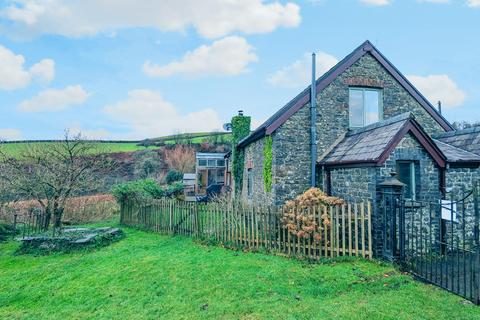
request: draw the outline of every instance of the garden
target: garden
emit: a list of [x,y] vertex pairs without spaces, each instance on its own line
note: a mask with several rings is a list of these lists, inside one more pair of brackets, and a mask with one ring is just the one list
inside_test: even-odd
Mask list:
[[[318,190],[310,190],[287,205],[285,213],[246,208],[236,209],[219,200],[208,205],[182,202],[181,170],[170,170],[165,175],[163,184],[148,175],[143,178],[116,184],[109,194],[81,195],[86,190],[93,190],[113,165],[102,153],[92,152],[92,145],[73,138],[50,148],[33,148],[12,157],[3,155],[0,176],[2,194],[11,196],[3,199],[0,228],[0,319],[154,319],[158,318],[199,319],[312,319],[319,318],[356,319],[449,319],[453,313],[458,319],[479,319],[480,309],[468,301],[430,285],[418,282],[392,265],[371,259],[370,210],[367,204],[347,206],[342,200],[326,196]],[[184,152],[178,152],[177,164],[188,165]],[[9,222],[15,217],[15,227]]]
[[[181,236],[170,237],[123,227],[126,234],[125,239],[94,251],[43,256],[15,255],[19,244],[11,240],[0,244],[0,319],[154,319],[158,318],[173,319],[320,319],[451,319],[452,315],[457,319],[479,319],[479,308],[458,297],[435,287],[415,281],[408,275],[400,273],[389,264],[352,258],[326,260],[318,265],[271,255],[231,250],[216,246],[209,246]],[[110,226],[116,226],[116,222],[110,222]]]

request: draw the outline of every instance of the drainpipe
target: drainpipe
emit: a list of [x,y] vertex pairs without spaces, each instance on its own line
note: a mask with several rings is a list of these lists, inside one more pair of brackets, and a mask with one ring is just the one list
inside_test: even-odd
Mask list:
[[311,123],[310,125],[311,137],[310,145],[311,149],[311,184],[310,182],[311,187],[316,187],[316,166],[317,156],[316,133],[316,112],[317,114],[316,99],[316,57],[315,53],[312,53],[312,72],[311,95],[311,101],[310,105]]

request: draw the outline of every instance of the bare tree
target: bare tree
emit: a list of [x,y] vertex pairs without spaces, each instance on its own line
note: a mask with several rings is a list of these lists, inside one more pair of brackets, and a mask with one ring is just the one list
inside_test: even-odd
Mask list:
[[165,150],[165,162],[170,170],[171,169],[184,173],[192,172],[194,168],[195,164],[195,153],[194,148],[183,145],[176,145],[174,148]]
[[48,229],[53,215],[55,227],[61,226],[63,212],[68,199],[75,195],[82,194],[95,190],[101,183],[101,177],[111,170],[112,166],[111,160],[104,154],[97,143],[83,140],[80,135],[72,137],[66,132],[64,140],[45,144],[31,143],[26,145],[13,155],[9,154],[0,145],[0,188],[12,199],[33,199],[43,208],[46,217],[44,227]]

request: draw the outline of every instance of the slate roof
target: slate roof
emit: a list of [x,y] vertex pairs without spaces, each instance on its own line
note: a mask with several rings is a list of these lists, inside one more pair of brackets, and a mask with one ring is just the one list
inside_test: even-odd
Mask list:
[[447,132],[435,135],[433,137],[438,140],[442,142],[473,153],[479,155],[480,155],[480,126],[471,128]]
[[376,163],[403,127],[413,118],[410,113],[406,113],[356,130],[349,131],[343,140],[336,145],[319,163],[329,165],[334,165],[352,163]]
[[[445,130],[449,131],[454,130],[452,126],[408,80],[390,61],[367,40],[358,47],[328,71],[316,80],[317,94],[327,86],[340,74],[366,54],[370,52],[387,70],[424,108]],[[310,101],[310,85],[268,119],[248,136],[238,143],[238,147],[243,147],[264,136],[273,132],[300,108]]]
[[480,156],[471,152],[464,150],[443,142],[435,139],[432,139],[446,157],[447,158],[447,162],[454,163],[475,162],[480,163]]

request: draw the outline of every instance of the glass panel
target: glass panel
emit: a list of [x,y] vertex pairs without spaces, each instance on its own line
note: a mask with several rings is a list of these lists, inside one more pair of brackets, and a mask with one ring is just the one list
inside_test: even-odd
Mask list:
[[371,124],[379,121],[380,101],[380,92],[376,90],[365,90],[364,93],[364,99],[365,125]]
[[199,159],[198,161],[198,165],[201,166],[206,166],[207,164],[207,160],[205,159]]
[[405,191],[405,198],[408,199],[412,199],[412,184],[411,163],[409,162],[400,162],[398,163],[397,164],[397,168],[399,179],[402,182],[406,184]]
[[350,89],[349,94],[349,111],[350,127],[360,127],[364,125],[363,122],[363,91],[361,90],[354,89]]
[[226,166],[225,165],[225,160],[217,160],[217,166],[222,167]]
[[216,160],[208,160],[208,166],[211,167],[215,167],[216,165]]

